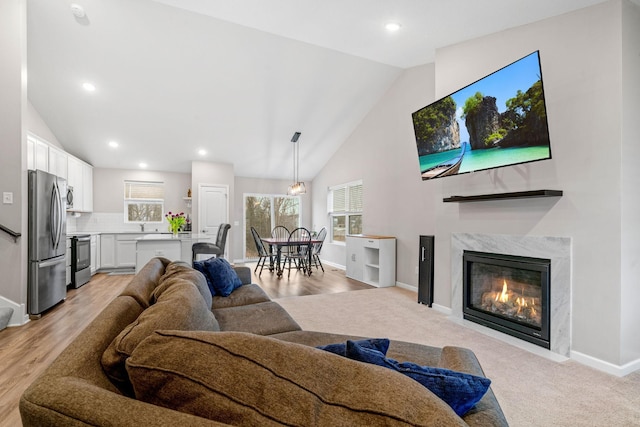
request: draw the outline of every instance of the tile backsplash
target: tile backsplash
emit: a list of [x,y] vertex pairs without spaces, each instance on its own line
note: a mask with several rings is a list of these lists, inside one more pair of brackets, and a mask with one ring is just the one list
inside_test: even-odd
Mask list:
[[[125,223],[123,213],[102,213],[95,212],[91,213],[83,213],[78,216],[67,215],[67,233],[90,232],[116,233],[117,232],[141,232],[140,225],[138,224]],[[147,223],[144,230],[148,232],[155,231],[168,231],[168,225],[165,222],[161,223]]]

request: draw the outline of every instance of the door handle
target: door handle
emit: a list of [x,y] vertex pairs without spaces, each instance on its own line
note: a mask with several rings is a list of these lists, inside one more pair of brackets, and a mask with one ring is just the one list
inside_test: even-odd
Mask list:
[[425,247],[423,247],[425,246],[421,247],[421,262],[424,262],[425,260]]
[[66,260],[64,256],[55,259],[42,262],[38,263],[38,267],[41,268],[49,267],[55,265],[60,264],[66,262]]

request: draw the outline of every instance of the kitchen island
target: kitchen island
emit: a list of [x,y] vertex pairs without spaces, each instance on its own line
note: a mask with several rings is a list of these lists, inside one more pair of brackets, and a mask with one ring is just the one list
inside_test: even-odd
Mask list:
[[155,257],[164,257],[172,261],[179,260],[191,263],[192,256],[191,247],[193,243],[202,242],[212,242],[215,236],[204,234],[181,233],[176,236],[169,233],[152,233],[136,238],[136,273],[151,259]]

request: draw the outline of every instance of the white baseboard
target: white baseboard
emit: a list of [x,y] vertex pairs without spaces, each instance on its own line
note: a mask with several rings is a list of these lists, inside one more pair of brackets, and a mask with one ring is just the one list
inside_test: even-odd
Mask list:
[[618,377],[623,377],[635,371],[640,370],[640,358],[621,366],[613,364],[573,350],[570,353],[571,359],[585,365]]
[[452,312],[451,308],[433,303],[432,306],[433,309],[444,314],[448,316],[452,316]]
[[412,291],[416,293],[418,292],[418,288],[415,286],[411,285],[396,281],[396,286],[400,288],[406,289]]
[[346,267],[343,265],[327,261],[323,259],[321,259],[322,264],[326,266],[330,266],[341,270],[346,270]]
[[19,304],[1,296],[0,297],[0,307],[8,307],[13,309],[13,313],[11,317],[7,326],[11,327],[14,326],[19,326],[23,325],[29,321],[28,315],[26,311],[26,304]]

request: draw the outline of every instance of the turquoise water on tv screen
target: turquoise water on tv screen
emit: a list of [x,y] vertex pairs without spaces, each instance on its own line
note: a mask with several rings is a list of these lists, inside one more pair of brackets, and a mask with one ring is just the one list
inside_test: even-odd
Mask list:
[[[539,160],[550,158],[550,149],[549,145],[539,146],[500,148],[498,147],[490,149],[476,150],[467,150],[464,155],[463,160],[458,173],[472,172],[478,170],[494,168],[502,166]],[[444,152],[427,155],[420,157],[420,163],[421,171],[424,171],[443,162],[457,157],[460,153],[460,149],[455,149]]]

